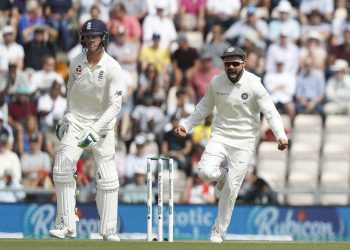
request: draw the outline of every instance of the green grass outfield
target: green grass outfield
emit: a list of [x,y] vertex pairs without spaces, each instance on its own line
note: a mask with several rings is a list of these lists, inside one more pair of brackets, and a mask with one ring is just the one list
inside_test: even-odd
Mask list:
[[162,250],[166,249],[179,250],[203,250],[207,249],[212,250],[218,249],[237,250],[325,250],[350,249],[350,242],[273,242],[255,241],[251,242],[247,241],[226,241],[220,245],[202,241],[183,241],[170,243],[168,242],[153,242],[135,241],[107,242],[100,240],[55,240],[9,239],[0,239],[0,250],[56,250],[54,249],[61,250],[71,249],[78,250],[101,250],[105,249],[122,250]]

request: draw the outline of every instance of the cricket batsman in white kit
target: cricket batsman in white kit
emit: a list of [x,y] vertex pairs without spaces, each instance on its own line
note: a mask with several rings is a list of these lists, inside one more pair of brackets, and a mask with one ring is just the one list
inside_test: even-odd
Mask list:
[[[198,124],[213,111],[215,106],[217,110],[217,115],[212,127],[211,138],[207,145],[198,165],[198,172],[199,176],[202,180],[207,182],[216,181],[215,194],[219,200],[218,205],[218,214],[211,231],[210,241],[214,243],[221,243],[226,233],[231,220],[233,210],[237,195],[246,173],[255,148],[257,136],[259,131],[260,123],[260,112],[262,111],[268,122],[278,142],[278,149],[283,150],[288,147],[288,140],[286,136],[281,118],[266,90],[261,83],[261,79],[244,69],[245,63],[245,53],[240,47],[228,47],[222,56],[225,71],[213,77],[206,91],[205,95],[196,106],[195,111],[186,119],[185,124],[175,128],[175,133],[184,138],[192,128]],[[220,165],[226,159],[228,163],[228,169],[220,168]]]
[[105,52],[109,34],[105,25],[101,20],[91,19],[84,23],[80,32],[83,51],[70,62],[69,79],[67,86],[67,112],[63,121],[57,129],[56,134],[61,141],[57,151],[53,172],[53,179],[55,184],[57,199],[57,219],[55,228],[49,232],[52,237],[61,238],[76,236],[76,222],[78,218],[75,213],[75,193],[76,185],[74,176],[76,169],[76,164],[84,149],[91,149],[97,166],[96,173],[96,204],[100,219],[99,234],[107,241],[120,241],[116,231],[119,181],[114,159],[115,153],[115,138],[114,129],[117,115],[120,110],[122,101],[122,94],[120,90],[120,82],[121,68],[118,62]]

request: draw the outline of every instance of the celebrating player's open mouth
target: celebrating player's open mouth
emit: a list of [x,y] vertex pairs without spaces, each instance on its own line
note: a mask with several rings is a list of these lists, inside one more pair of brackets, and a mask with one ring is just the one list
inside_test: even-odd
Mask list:
[[228,73],[230,79],[235,80],[236,79],[238,75],[236,70],[234,69],[231,70],[230,68],[227,73]]

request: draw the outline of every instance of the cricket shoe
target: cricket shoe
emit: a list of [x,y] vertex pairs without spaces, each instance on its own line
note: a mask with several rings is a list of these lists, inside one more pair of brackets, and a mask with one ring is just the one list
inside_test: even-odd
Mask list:
[[108,241],[120,241],[120,238],[119,237],[115,232],[111,231],[109,232],[108,232],[103,236],[103,240]]
[[210,242],[213,243],[222,243],[223,241],[222,237],[221,236],[216,230],[214,227],[211,232],[210,238]]
[[217,182],[217,183],[214,189],[214,196],[217,198],[215,199],[220,199],[221,195],[221,192],[225,184],[227,177],[228,170],[227,168],[223,168],[224,172],[223,171],[224,175],[223,178]]
[[64,239],[66,237],[71,238],[75,238],[76,236],[76,231],[69,231],[67,227],[62,223],[57,225],[56,224],[55,228],[49,231],[50,236],[55,238]]

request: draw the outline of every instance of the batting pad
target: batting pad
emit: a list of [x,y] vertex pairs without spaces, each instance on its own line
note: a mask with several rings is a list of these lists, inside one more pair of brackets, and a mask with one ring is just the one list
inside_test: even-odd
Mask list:
[[53,179],[55,184],[57,200],[57,216],[58,220],[57,223],[63,223],[67,227],[69,231],[74,232],[76,231],[76,222],[78,218],[75,214],[75,203],[76,205],[75,197],[76,183],[74,177],[74,166],[73,162],[63,155],[57,154],[53,171]]
[[110,160],[99,164],[97,174],[96,183],[97,181],[96,203],[98,211],[100,217],[99,234],[102,236],[108,234],[116,234],[117,219],[118,197],[119,181],[115,163],[114,161]]

